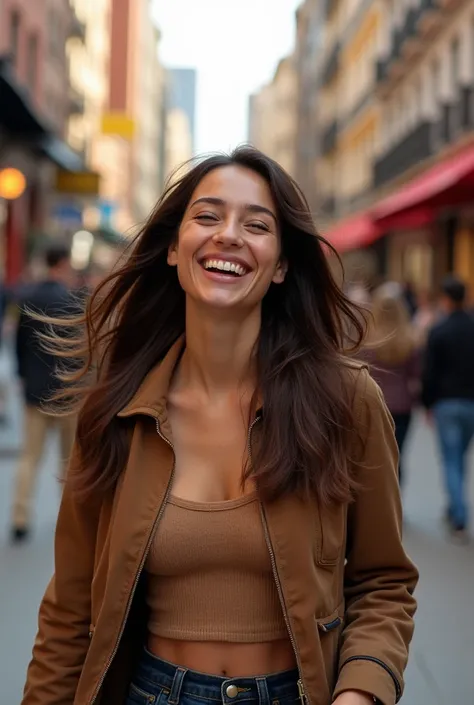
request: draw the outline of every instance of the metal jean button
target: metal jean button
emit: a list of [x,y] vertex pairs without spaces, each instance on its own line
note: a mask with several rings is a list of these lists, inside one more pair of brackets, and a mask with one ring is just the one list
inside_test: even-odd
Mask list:
[[238,687],[232,684],[226,687],[226,695],[230,698],[235,698],[238,694]]

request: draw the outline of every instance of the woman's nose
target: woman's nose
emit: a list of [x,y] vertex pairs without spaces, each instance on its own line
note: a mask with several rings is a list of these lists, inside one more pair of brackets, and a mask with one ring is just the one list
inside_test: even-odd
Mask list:
[[228,219],[215,234],[214,237],[215,242],[229,246],[241,246],[243,241],[238,223],[232,219]]

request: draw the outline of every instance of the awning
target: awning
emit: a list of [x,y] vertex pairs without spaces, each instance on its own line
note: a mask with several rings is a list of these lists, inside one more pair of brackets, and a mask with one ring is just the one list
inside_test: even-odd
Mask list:
[[474,202],[474,145],[460,153],[434,166],[392,195],[384,199],[372,209],[371,214],[377,225],[385,230],[399,228],[399,229],[415,227],[432,220],[439,208],[469,202]]
[[46,132],[46,127],[37,116],[27,93],[17,83],[10,68],[7,60],[0,58],[0,124],[9,132],[15,134],[20,133],[28,135],[43,134]]
[[371,244],[382,236],[384,231],[379,228],[372,219],[369,211],[367,211],[348,218],[341,222],[332,229],[323,234],[326,240],[340,253],[351,250],[367,246]]
[[0,57],[0,126],[15,139],[19,139],[33,151],[37,151],[43,154],[53,162],[66,171],[85,171],[84,160],[72,150],[67,143],[55,136],[51,128],[38,115],[26,91],[17,82],[11,70],[9,61]]

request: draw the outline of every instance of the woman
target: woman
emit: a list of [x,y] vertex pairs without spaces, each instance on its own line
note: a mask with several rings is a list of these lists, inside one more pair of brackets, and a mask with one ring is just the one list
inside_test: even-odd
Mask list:
[[439,316],[434,295],[430,291],[426,290],[420,292],[418,298],[418,305],[417,310],[413,317],[412,322],[413,327],[416,338],[417,345],[420,349],[424,349],[426,344],[429,332],[436,322]]
[[95,295],[88,309],[82,378],[91,386],[82,392],[76,447],[66,483],[56,533],[56,572],[40,607],[39,629],[22,705],[53,705],[236,702],[288,705],[298,699],[310,705],[368,705],[375,702],[391,705],[400,698],[415,605],[412,595],[418,576],[400,543],[400,502],[396,475],[397,453],[390,419],[379,392],[366,371],[345,358],[340,345],[347,316],[361,332],[359,320],[333,281],[307,205],[296,185],[276,163],[251,148],[239,148],[230,156],[214,156],[197,165],[165,194],[137,241],[129,261],[110,278],[107,295]]
[[374,294],[371,308],[372,320],[368,338],[368,344],[365,354],[366,358],[373,366],[373,375],[383,391],[386,403],[395,423],[395,434],[400,455],[399,476],[401,482],[403,478],[401,458],[411,421],[412,411],[420,392],[420,354],[417,348],[417,339],[409,317],[409,311],[401,292],[397,284],[389,282],[378,288]]

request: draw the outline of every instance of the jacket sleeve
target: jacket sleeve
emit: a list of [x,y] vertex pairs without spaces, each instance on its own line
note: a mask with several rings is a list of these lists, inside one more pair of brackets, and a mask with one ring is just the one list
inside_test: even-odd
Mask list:
[[334,697],[347,690],[360,690],[373,695],[382,705],[393,705],[400,700],[403,690],[403,674],[407,661],[409,644],[413,633],[413,621],[416,605],[413,594],[418,578],[418,571],[405,553],[402,543],[402,515],[398,476],[398,452],[394,436],[393,423],[379,388],[366,371],[362,370],[359,374],[355,403],[356,418],[359,426],[359,449],[355,458],[358,487],[355,501],[350,505],[348,513],[346,564],[344,586],[346,604],[339,665],[339,676]]
[[[55,541],[55,573],[47,588],[39,610],[39,626],[33,650],[33,655],[28,670],[22,705],[72,705],[77,686],[89,645],[89,630],[91,610],[91,591],[98,520],[100,509],[99,502],[96,507],[90,502],[77,502],[66,480],[57,523]],[[70,462],[73,463],[77,452],[75,448]]]
[[21,308],[18,319],[16,331],[15,347],[17,366],[17,374],[22,379],[26,376],[25,363],[25,357],[31,345],[31,330],[28,324],[31,324],[31,320],[25,311]]

